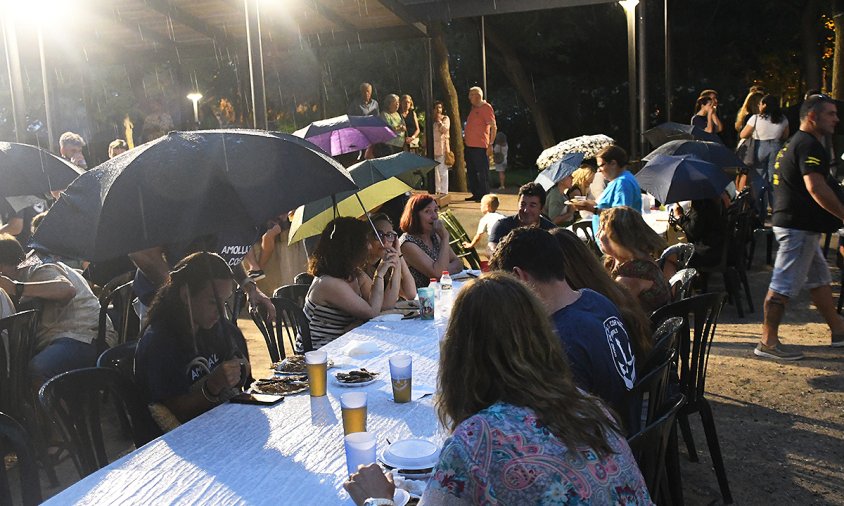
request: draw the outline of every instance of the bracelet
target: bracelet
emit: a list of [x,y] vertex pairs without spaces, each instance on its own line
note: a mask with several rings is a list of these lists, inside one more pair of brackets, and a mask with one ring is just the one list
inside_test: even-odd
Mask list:
[[213,396],[207,388],[207,381],[202,384],[202,385],[200,390],[205,399],[212,404],[216,404],[220,402],[220,398],[219,395]]

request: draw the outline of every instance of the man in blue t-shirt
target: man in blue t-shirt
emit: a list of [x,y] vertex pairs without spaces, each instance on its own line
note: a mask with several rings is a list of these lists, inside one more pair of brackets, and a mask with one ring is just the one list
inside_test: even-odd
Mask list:
[[601,398],[618,413],[628,431],[638,431],[641,400],[634,397],[631,391],[637,379],[635,358],[628,334],[622,322],[618,308],[606,297],[589,289],[573,290],[565,279],[564,251],[549,232],[536,228],[520,228],[514,230],[501,240],[490,262],[490,269],[510,272],[530,286],[545,306],[555,329],[561,340],[576,383],[582,389]]

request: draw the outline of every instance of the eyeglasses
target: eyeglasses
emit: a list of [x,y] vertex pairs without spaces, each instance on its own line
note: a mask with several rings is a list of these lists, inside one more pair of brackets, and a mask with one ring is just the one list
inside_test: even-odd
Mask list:
[[388,232],[380,232],[379,230],[378,235],[381,239],[385,239],[389,241],[391,241],[397,238],[397,233],[392,231]]

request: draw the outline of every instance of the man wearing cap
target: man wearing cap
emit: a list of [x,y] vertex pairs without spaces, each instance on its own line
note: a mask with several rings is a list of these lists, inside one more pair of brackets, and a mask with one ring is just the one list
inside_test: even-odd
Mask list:
[[566,226],[572,222],[576,212],[573,206],[566,205],[569,199],[567,194],[568,190],[572,188],[573,182],[572,174],[576,168],[569,166],[564,166],[563,178],[558,181],[554,187],[549,188],[546,197],[546,201],[542,211],[545,216],[556,225],[561,226]]

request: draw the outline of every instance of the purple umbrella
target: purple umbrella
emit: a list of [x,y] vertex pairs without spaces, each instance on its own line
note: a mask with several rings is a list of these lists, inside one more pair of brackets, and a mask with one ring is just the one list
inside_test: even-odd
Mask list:
[[374,144],[385,142],[396,137],[395,133],[384,120],[376,116],[353,116],[344,115],[314,122],[308,126],[293,133],[294,135],[307,140],[316,145],[332,156],[362,150]]

